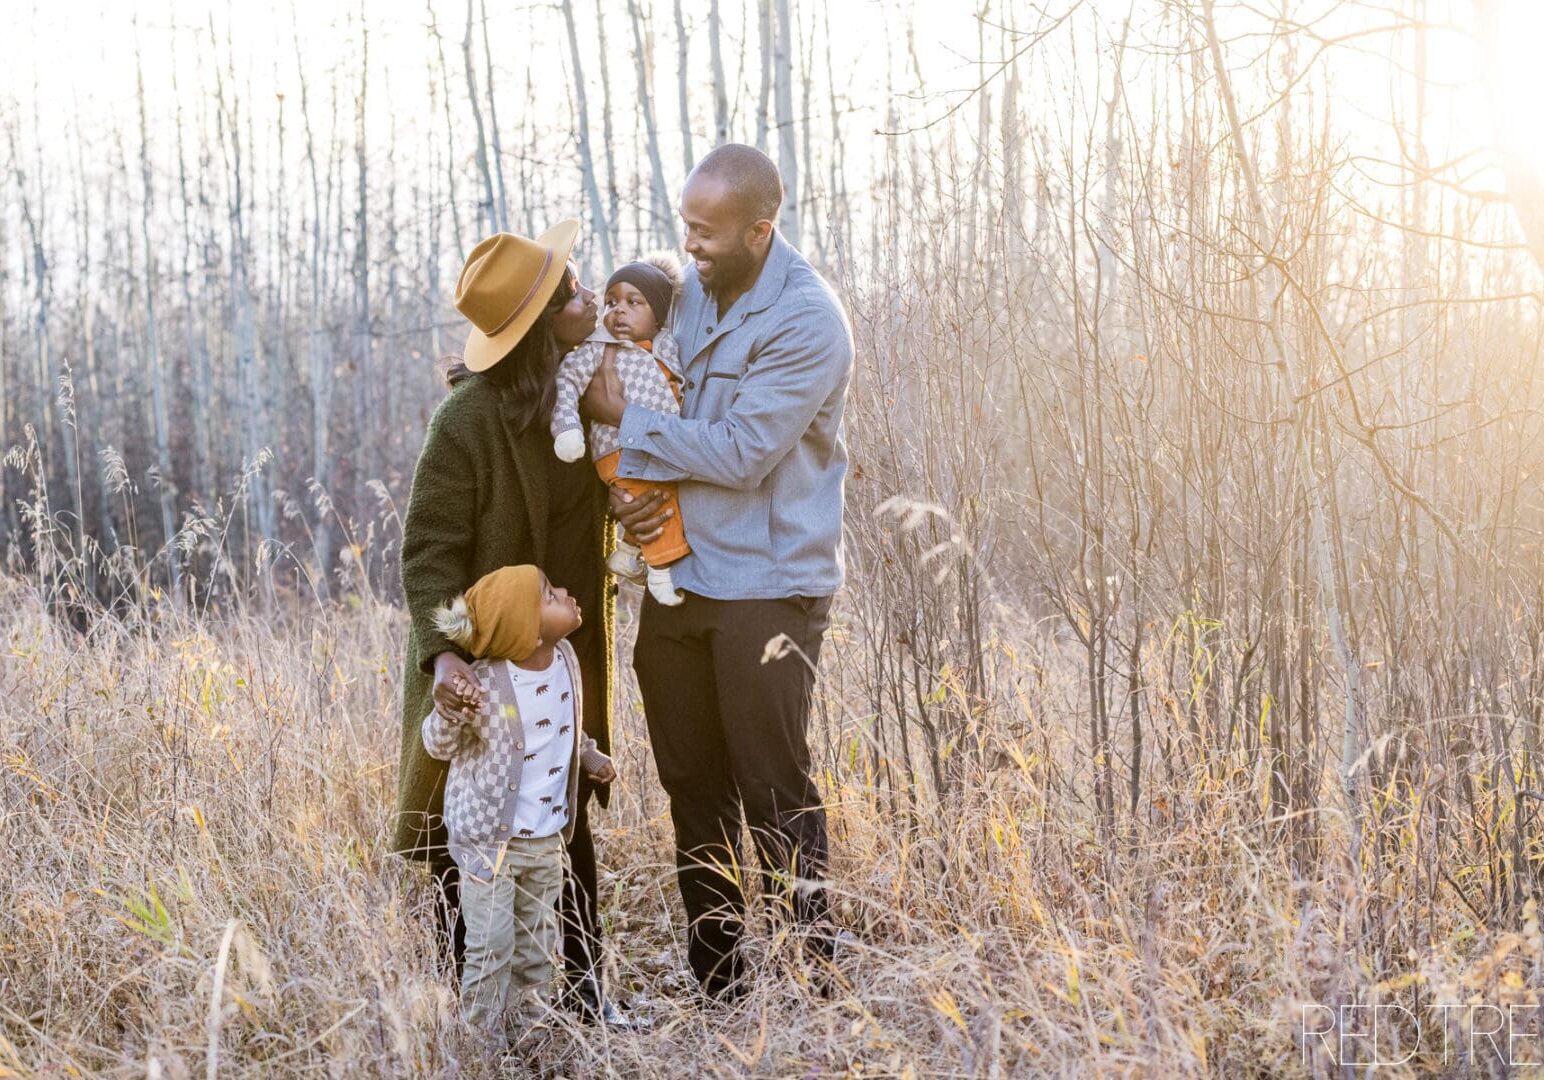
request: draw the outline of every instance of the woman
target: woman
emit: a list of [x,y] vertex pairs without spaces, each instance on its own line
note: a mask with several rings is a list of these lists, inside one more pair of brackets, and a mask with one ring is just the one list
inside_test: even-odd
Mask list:
[[[464,940],[458,916],[459,875],[445,848],[442,808],[445,765],[425,753],[419,727],[433,707],[450,712],[477,708],[480,692],[463,653],[433,627],[432,611],[494,568],[532,562],[579,601],[585,624],[570,639],[580,659],[584,707],[583,730],[609,753],[614,600],[605,582],[606,490],[585,462],[563,463],[553,454],[549,426],[558,361],[594,331],[597,303],[568,261],[579,223],[566,220],[535,240],[501,233],[484,241],[469,255],[456,288],[456,307],[473,323],[462,362],[470,374],[460,380],[430,421],[415,473],[403,535],[401,571],[411,622],[404,678],[401,760],[394,850],[427,861],[442,887],[437,912],[459,970]],[[624,1023],[600,991],[594,850],[587,815],[590,787],[582,780],[563,902],[565,964],[572,1003],[589,1017]]]

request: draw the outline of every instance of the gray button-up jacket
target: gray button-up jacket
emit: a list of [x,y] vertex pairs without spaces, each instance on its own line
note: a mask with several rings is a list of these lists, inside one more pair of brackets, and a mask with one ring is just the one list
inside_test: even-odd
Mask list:
[[682,522],[693,552],[670,568],[677,588],[722,600],[831,595],[843,582],[842,522],[847,455],[843,434],[843,408],[854,359],[852,332],[842,305],[826,282],[780,234],[774,234],[771,250],[753,287],[720,318],[716,301],[705,293],[693,268],[689,268],[673,322],[684,373],[682,414],[676,416],[629,404],[622,417],[620,476],[678,482]]

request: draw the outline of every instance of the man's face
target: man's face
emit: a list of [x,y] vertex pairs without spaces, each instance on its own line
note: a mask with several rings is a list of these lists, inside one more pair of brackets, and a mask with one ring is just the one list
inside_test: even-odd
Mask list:
[[694,261],[700,282],[707,293],[716,295],[742,282],[754,270],[757,260],[751,245],[762,233],[770,232],[770,224],[749,222],[725,183],[718,177],[693,173],[682,192],[680,212],[686,230],[685,249]]

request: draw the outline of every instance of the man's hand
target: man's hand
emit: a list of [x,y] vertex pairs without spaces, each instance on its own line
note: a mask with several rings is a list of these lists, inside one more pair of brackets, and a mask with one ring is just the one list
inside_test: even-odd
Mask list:
[[617,485],[609,487],[609,511],[639,544],[649,543],[661,536],[664,524],[673,514],[672,509],[662,508],[667,494],[656,488],[636,497]]
[[455,653],[446,651],[435,658],[435,673],[432,696],[436,709],[444,719],[463,724],[486,707],[487,694],[468,663]]
[[622,383],[613,363],[612,350],[607,349],[601,362],[580,401],[580,412],[593,422],[617,426],[621,424],[626,404]]
[[589,779],[597,783],[610,784],[617,778],[617,772],[613,763],[609,758],[604,765],[598,769],[587,774]]

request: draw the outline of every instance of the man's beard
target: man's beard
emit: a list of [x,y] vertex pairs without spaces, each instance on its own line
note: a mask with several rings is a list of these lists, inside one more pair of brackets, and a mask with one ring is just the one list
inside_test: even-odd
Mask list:
[[743,247],[738,251],[730,255],[715,256],[711,261],[714,266],[710,277],[703,277],[699,269],[699,280],[705,293],[717,301],[744,283],[755,265],[755,256],[748,247]]

